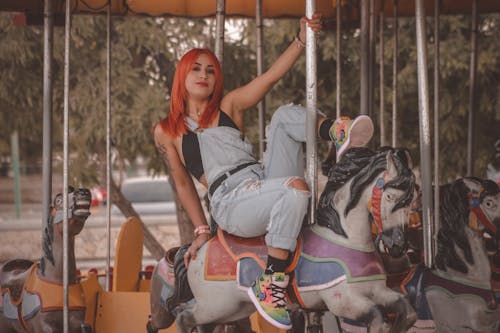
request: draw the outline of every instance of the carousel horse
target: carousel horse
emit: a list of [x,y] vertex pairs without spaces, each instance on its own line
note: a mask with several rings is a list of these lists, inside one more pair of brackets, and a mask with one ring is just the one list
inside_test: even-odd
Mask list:
[[440,187],[440,221],[437,242],[437,252],[434,258],[435,269],[428,269],[422,264],[415,267],[402,284],[403,292],[408,294],[418,314],[419,322],[433,320],[437,331],[441,333],[484,332],[500,332],[497,326],[500,321],[500,314],[491,282],[491,268],[483,234],[488,233],[495,243],[497,248],[500,240],[500,187],[492,181],[475,178],[463,178]]
[[[389,149],[375,152],[366,148],[352,148],[346,152],[342,159],[330,170],[328,182],[318,204],[316,225],[303,226],[295,253],[291,255],[291,265],[287,270],[292,275],[287,293],[293,307],[319,311],[330,311],[336,316],[367,322],[370,332],[402,332],[411,327],[416,319],[416,314],[405,296],[386,287],[386,277],[377,248],[383,248],[392,255],[399,257],[406,249],[405,232],[408,221],[408,210],[414,193],[415,179],[409,165],[409,157],[404,150]],[[210,332],[211,326],[207,323],[226,323],[248,316],[256,310],[246,291],[255,278],[265,267],[267,252],[263,236],[255,239],[242,238],[227,234],[219,228],[216,237],[211,238],[199,251],[196,260],[191,261],[187,270],[183,264],[184,247],[175,254],[170,253],[170,259],[160,261],[153,277],[151,295],[151,315],[147,325],[148,332],[153,333],[170,325],[175,321],[179,332],[188,333],[197,325],[199,332]],[[371,232],[371,219],[377,228],[377,238],[375,243]],[[392,324],[385,321],[386,313],[396,313]],[[186,275],[189,283],[184,282]]]
[[[5,263],[0,269],[0,333],[28,332],[33,333],[59,333],[63,331],[63,222],[63,194],[58,194],[55,198],[48,221],[43,231],[43,256],[39,261],[34,263],[28,260],[12,260]],[[68,199],[68,279],[69,333],[90,332],[90,327],[84,323],[85,307],[82,288],[78,282],[75,255],[74,250],[75,236],[81,232],[90,213],[91,193],[86,189],[73,190],[71,187]]]

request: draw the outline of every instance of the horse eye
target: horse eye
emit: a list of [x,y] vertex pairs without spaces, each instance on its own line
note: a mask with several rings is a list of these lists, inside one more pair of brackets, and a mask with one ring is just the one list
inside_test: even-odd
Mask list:
[[491,208],[493,206],[493,202],[491,200],[487,200],[485,203],[485,204],[487,208]]
[[395,198],[394,197],[392,194],[388,193],[386,193],[386,196],[387,200],[391,201]]

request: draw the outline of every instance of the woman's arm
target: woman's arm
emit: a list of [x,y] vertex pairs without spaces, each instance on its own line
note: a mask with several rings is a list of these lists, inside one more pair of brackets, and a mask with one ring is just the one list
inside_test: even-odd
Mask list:
[[305,34],[305,25],[307,21],[312,30],[318,33],[321,29],[321,14],[314,14],[311,20],[304,18],[301,19],[301,30],[297,37],[299,40],[294,40],[290,45],[278,58],[266,72],[260,75],[247,84],[228,93],[221,102],[221,108],[227,113],[237,119],[242,116],[239,113],[257,104],[265,95],[291,68],[301,54],[304,48]]
[[203,229],[203,231],[196,234],[196,238],[192,243],[185,256],[186,268],[190,259],[195,259],[196,252],[209,238],[209,232],[203,232],[209,230],[205,215],[199,197],[192,179],[181,161],[173,140],[168,134],[164,132],[161,126],[156,126],[154,133],[155,144],[164,162],[168,168],[170,177],[173,179],[179,199],[182,205],[193,223],[196,230]]

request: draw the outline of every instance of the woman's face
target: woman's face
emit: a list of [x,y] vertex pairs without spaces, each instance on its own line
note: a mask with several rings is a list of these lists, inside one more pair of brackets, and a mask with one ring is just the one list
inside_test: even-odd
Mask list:
[[214,65],[205,54],[201,54],[197,59],[186,77],[185,82],[186,89],[188,93],[190,98],[205,100],[210,98],[210,96],[213,92],[215,83],[215,70]]

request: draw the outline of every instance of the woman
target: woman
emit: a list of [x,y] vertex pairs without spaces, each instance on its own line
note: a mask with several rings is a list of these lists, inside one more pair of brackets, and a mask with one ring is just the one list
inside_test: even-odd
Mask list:
[[[284,298],[288,280],[285,270],[289,253],[295,249],[297,237],[307,210],[309,192],[304,177],[302,144],[305,140],[305,113],[303,107],[292,105],[283,106],[275,112],[267,133],[268,148],[262,164],[258,163],[252,153],[252,147],[243,135],[243,112],[258,103],[279,79],[283,77],[297,60],[305,46],[305,26],[307,22],[313,31],[319,32],[321,27],[321,15],[313,15],[312,20],[302,19],[300,32],[291,44],[267,71],[247,84],[234,90],[223,96],[223,83],[220,65],[213,53],[206,49],[193,49],[184,55],[177,66],[171,93],[170,114],[154,128],[155,143],[173,178],[182,204],[195,226],[195,238],[185,255],[186,266],[196,255],[196,251],[210,238],[210,231],[196,190],[191,175],[198,179],[208,190],[212,215],[219,226],[225,231],[243,237],[253,237],[265,234],[269,252],[267,268],[247,292],[261,314],[274,325],[287,330],[292,326]],[[330,140],[330,132],[345,133],[335,141],[339,148],[350,144],[363,145],[370,139],[373,127],[368,117],[362,117],[352,122],[344,118],[334,123],[320,115],[318,123],[320,137]],[[346,134],[354,132],[362,134],[351,136],[359,142],[351,142]]]

